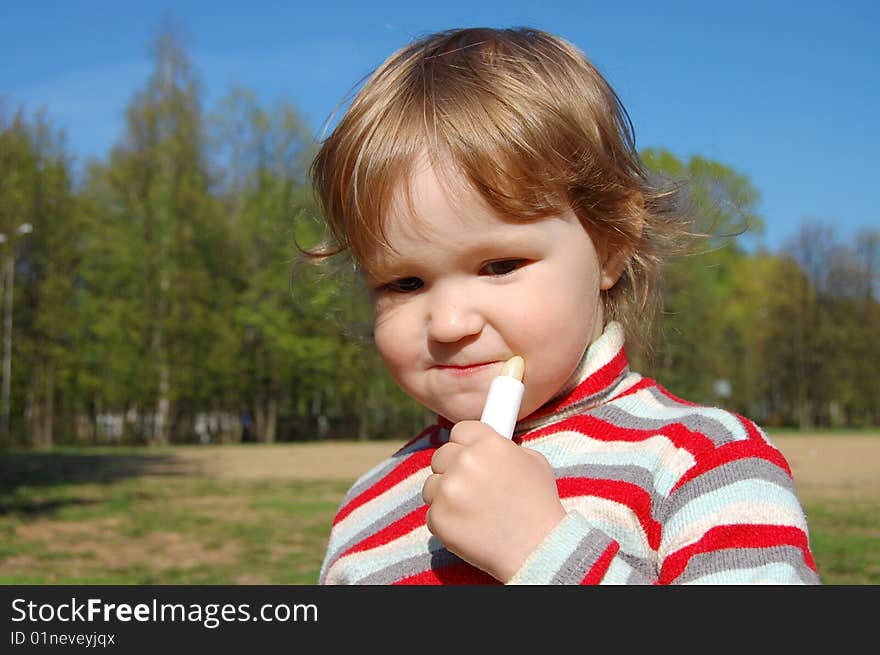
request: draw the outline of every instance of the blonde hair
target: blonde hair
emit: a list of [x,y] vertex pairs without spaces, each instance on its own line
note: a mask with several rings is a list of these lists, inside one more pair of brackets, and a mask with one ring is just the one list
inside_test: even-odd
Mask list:
[[383,218],[400,183],[409,179],[424,152],[438,171],[452,166],[501,216],[523,220],[541,219],[570,208],[594,240],[600,240],[609,253],[623,249],[629,260],[620,281],[602,295],[607,319],[621,321],[629,333],[659,305],[658,278],[663,251],[685,233],[676,187],[651,181],[636,150],[632,123],[614,90],[580,50],[559,37],[531,28],[504,29],[472,28],[439,32],[416,40],[394,53],[370,76],[317,154],[311,166],[312,184],[333,240],[308,252],[319,259],[349,250],[368,272],[373,252],[388,247],[383,230]]

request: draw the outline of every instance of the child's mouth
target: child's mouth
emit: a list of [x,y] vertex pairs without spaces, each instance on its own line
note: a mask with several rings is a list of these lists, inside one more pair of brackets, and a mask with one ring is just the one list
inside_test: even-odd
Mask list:
[[459,376],[463,376],[470,375],[482,372],[489,368],[498,364],[497,360],[496,361],[485,362],[463,365],[435,365],[433,368],[452,375]]

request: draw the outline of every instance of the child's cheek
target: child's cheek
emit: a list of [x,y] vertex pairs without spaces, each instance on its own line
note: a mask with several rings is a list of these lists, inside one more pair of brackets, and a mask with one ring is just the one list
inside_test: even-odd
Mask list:
[[558,293],[548,294],[535,313],[520,319],[519,343],[523,345],[523,355],[526,361],[525,372],[526,391],[522,409],[533,411],[551,399],[564,385],[576,369],[584,352],[602,328],[602,313],[599,307],[598,291],[583,284],[564,288],[556,286]]
[[373,338],[376,348],[392,375],[397,379],[402,372],[402,367],[415,356],[414,347],[411,336],[411,330],[407,330],[407,324],[404,307],[390,303],[383,305],[374,304]]

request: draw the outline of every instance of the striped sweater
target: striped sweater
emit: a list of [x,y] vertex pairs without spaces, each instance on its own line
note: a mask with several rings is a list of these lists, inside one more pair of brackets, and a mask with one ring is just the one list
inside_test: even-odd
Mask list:
[[[742,416],[720,409],[695,405],[673,396],[654,381],[628,370],[622,327],[613,321],[590,347],[570,382],[546,405],[518,423],[513,440],[544,455],[554,469],[559,496],[567,514],[522,565],[509,584],[816,584],[820,583],[809,545],[806,518],[795,492],[789,465],[760,428]],[[420,494],[435,450],[448,440],[451,423],[441,418],[389,458],[361,476],[347,493],[333,522],[318,584],[481,584],[498,582],[444,548],[425,526],[427,508]]]

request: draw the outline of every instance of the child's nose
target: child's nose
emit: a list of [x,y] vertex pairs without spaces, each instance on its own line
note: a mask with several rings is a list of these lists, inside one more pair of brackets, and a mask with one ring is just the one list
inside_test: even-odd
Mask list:
[[435,341],[449,343],[454,342],[466,337],[479,333],[483,326],[484,321],[473,300],[453,290],[438,288],[433,291],[429,300],[428,315],[428,337]]

